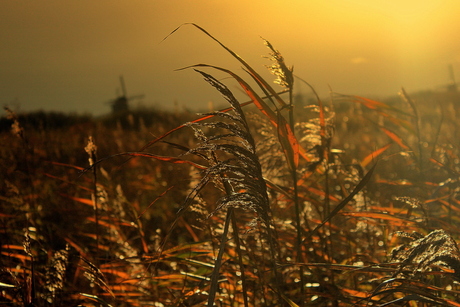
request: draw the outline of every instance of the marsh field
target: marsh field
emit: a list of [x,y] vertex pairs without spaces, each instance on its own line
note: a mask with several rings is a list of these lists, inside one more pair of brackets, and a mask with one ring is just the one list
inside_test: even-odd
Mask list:
[[[273,64],[270,68],[277,84],[263,78],[245,61],[202,29],[196,26],[239,61],[246,71],[243,76],[221,67],[202,64],[189,67],[223,95],[227,108],[205,114],[151,110],[133,110],[99,118],[51,113],[17,114],[6,109],[1,123],[0,170],[0,303],[5,306],[424,306],[459,306],[460,254],[456,243],[460,238],[460,125],[456,117],[460,106],[460,95],[455,89],[411,94],[402,89],[399,97],[383,101],[336,93],[325,99],[316,96],[314,89],[306,96],[294,95],[296,84],[306,82],[295,75],[274,46],[266,42]],[[214,76],[221,73],[234,80],[247,95],[247,100],[238,101],[223,79]]]

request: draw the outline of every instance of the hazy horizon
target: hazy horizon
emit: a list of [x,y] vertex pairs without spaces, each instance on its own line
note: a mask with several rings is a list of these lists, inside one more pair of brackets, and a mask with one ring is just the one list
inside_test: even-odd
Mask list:
[[[1,104],[20,111],[40,110],[100,114],[111,112],[109,102],[120,93],[119,75],[124,75],[128,96],[143,94],[142,104],[147,107],[170,108],[175,105],[192,109],[206,108],[210,100],[219,105],[223,99],[192,70],[174,71],[179,68],[200,63],[211,64],[228,68],[245,77],[245,73],[234,59],[214,42],[194,27],[185,26],[163,41],[168,34],[183,23],[193,22],[203,27],[246,60],[255,68],[269,77],[264,66],[271,63],[263,57],[269,54],[260,37],[267,39],[283,54],[287,63],[294,66],[295,74],[310,82],[321,95],[327,95],[329,88],[339,93],[383,97],[395,95],[403,85],[409,92],[438,89],[450,82],[448,67],[450,64],[460,78],[460,20],[460,0],[426,1],[368,1],[318,0],[281,2],[273,0],[264,1],[160,0],[107,1],[34,1],[1,1],[0,21],[2,42],[0,80],[2,92]],[[228,86],[244,99],[236,85],[229,80]],[[297,91],[307,94],[308,88],[297,82]],[[225,76],[208,70],[219,78]]]

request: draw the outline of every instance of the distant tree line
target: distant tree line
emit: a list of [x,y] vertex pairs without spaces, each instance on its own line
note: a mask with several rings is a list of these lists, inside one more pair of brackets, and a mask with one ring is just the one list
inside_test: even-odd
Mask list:
[[[78,124],[88,122],[92,120],[92,115],[86,115],[68,114],[60,112],[55,112],[35,111],[37,112],[23,113],[16,114],[17,118],[19,122],[24,128],[31,129],[49,130],[65,128]],[[9,131],[14,120],[5,116],[0,118],[0,132],[4,132]]]
[[[137,130],[142,126],[149,127],[159,123],[166,127],[173,126],[185,120],[189,120],[192,113],[186,112],[178,113],[146,108],[143,109],[114,113],[98,117],[94,117],[89,114],[79,115],[81,114],[69,114],[61,112],[53,112],[39,111],[27,113],[20,113],[16,114],[17,119],[22,127],[26,129],[45,130],[65,129],[80,124],[101,122],[105,127],[112,128],[119,126],[124,129]],[[13,119],[9,118],[6,114],[0,118],[0,133],[9,131],[13,123]]]

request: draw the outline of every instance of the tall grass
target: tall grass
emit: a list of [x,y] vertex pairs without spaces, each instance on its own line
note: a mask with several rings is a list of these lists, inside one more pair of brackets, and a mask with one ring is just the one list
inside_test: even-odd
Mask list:
[[[268,81],[236,53],[198,25],[188,24],[216,42],[244,67],[242,75],[216,65],[198,64],[182,69],[192,69],[223,96],[229,108],[185,120],[166,114],[159,116],[171,120],[147,126],[128,114],[112,126],[93,121],[64,130],[31,130],[11,111],[12,133],[2,133],[1,164],[1,270],[0,274],[1,302],[11,306],[54,306],[73,305],[96,306],[411,306],[458,306],[460,257],[456,242],[460,235],[458,185],[460,159],[454,101],[445,101],[435,117],[429,103],[402,90],[402,102],[390,104],[362,97],[332,93],[332,101],[323,101],[310,85],[313,99],[306,102],[295,99],[295,83],[305,81],[295,75],[278,50],[265,39],[272,63],[267,66],[275,76],[276,86]],[[214,73],[224,73],[236,81],[249,98],[242,103]],[[170,34],[177,35],[180,27]]]

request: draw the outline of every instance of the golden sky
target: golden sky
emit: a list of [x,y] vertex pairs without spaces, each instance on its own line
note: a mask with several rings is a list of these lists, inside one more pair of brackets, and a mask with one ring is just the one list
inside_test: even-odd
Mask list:
[[[178,68],[199,63],[205,63],[229,68],[244,76],[240,65],[211,40],[193,27],[185,26],[162,42],[162,39],[182,23],[193,22],[202,26],[258,69],[263,72],[268,61],[262,57],[268,53],[260,37],[267,39],[283,54],[288,64],[294,65],[295,73],[312,84],[323,95],[328,95],[329,88],[340,93],[382,97],[394,94],[403,86],[410,92],[426,89],[436,90],[449,82],[448,65],[452,64],[460,80],[460,0],[371,0],[142,0],[46,0],[42,1],[30,0],[12,1],[0,0],[0,74],[1,104],[25,111],[41,109],[49,110],[85,112],[100,114],[109,112],[108,100],[115,98],[119,87],[118,77],[123,73],[129,95],[146,94],[143,103],[148,106],[171,107],[175,102],[190,109],[205,108],[210,100],[220,103],[222,99],[194,71],[173,71]],[[307,88],[299,84],[298,91],[307,93]],[[230,81],[230,88],[238,91]]]

